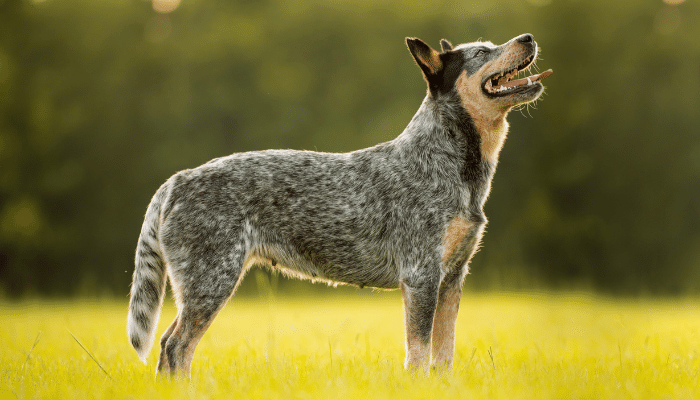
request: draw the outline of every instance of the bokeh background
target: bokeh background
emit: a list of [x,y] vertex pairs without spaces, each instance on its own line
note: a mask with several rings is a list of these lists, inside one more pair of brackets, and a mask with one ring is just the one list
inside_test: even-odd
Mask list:
[[[692,294],[700,292],[700,6],[695,0],[531,0],[525,1],[249,0],[0,0],[0,297],[124,296],[128,293],[135,246],[147,204],[158,186],[175,172],[230,153],[271,148],[289,148],[342,153],[392,139],[402,131],[425,96],[425,85],[403,42],[406,36],[418,36],[437,48],[442,37],[456,44],[481,38],[499,44],[527,31],[534,35],[542,49],[539,70],[553,68],[544,97],[535,105],[509,115],[511,127],[485,211],[490,221],[481,251],[474,258],[466,285],[471,290],[586,290],[614,294]],[[279,291],[322,290],[324,286],[280,280],[275,284]],[[256,283],[250,276],[242,291]]]

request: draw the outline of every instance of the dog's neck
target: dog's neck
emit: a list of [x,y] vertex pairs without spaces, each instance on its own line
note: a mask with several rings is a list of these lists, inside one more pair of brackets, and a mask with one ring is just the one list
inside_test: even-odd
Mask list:
[[494,166],[497,164],[499,155],[505,141],[508,131],[509,125],[505,118],[505,113],[493,119],[481,117],[474,118],[474,123],[481,138],[480,143],[481,154],[483,158],[487,160]]
[[457,96],[455,100],[459,102],[469,115],[480,137],[480,150],[482,157],[490,162],[495,166],[498,160],[498,156],[506,138],[508,130],[508,124],[505,118],[511,108],[498,109],[492,106],[484,97],[480,92],[479,86],[468,81],[473,78],[468,77],[465,70],[458,79],[455,85]]
[[[458,150],[467,163],[473,165],[485,163],[493,173],[497,164],[500,151],[505,141],[509,126],[506,120],[507,112],[496,112],[488,113],[473,107],[467,107],[461,102],[454,99],[446,100],[436,100],[429,93],[407,127],[395,140],[395,142],[415,147],[421,146],[420,151],[427,151],[431,148],[437,148],[446,143],[451,143],[455,148],[440,148],[445,151],[450,152]],[[444,135],[451,136],[451,140],[447,142],[439,138]]]
[[437,108],[429,94],[421,104],[418,110],[414,115],[408,125],[404,130],[394,141],[398,144],[408,146],[416,146],[421,142],[430,136],[434,135],[436,131],[440,129],[441,125]]
[[[480,132],[473,119],[458,101],[446,99],[436,100],[429,94],[404,131],[393,142],[397,148],[399,156],[405,161],[406,170],[421,175],[433,182],[454,182],[460,189],[456,191],[471,213],[480,213],[489,193],[498,155],[497,151],[489,153],[490,159],[483,156],[484,133]],[[489,132],[486,139],[497,138],[498,146],[502,145],[504,134],[498,139],[495,132]]]

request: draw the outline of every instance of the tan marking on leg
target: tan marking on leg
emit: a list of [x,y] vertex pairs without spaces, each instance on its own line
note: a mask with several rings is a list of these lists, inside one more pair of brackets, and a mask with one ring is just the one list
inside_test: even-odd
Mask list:
[[402,293],[404,308],[405,345],[406,355],[404,366],[406,370],[413,372],[418,371],[422,369],[424,373],[429,374],[430,350],[430,342],[424,343],[415,331],[412,330],[412,325],[410,322],[410,314],[407,307],[410,295],[402,283]]
[[190,328],[188,334],[189,339],[187,344],[184,349],[182,358],[181,375],[189,378],[191,370],[191,365],[194,355],[195,350],[201,339],[225,304],[225,301],[209,318],[208,320],[204,320],[198,316]]
[[439,298],[433,324],[432,341],[432,356],[431,365],[439,369],[449,370],[452,368],[454,353],[456,323],[461,295],[461,290],[458,286],[446,290]]
[[411,338],[410,334],[407,331],[406,348],[406,359],[404,365],[405,369],[412,372],[423,370],[424,373],[429,374],[430,348],[429,344],[424,344],[416,337]]
[[[191,364],[195,350],[199,342],[215,318],[223,307],[225,301],[208,319],[204,319],[200,315],[182,310],[175,322],[177,322],[167,342],[166,349],[168,345],[175,345],[175,350],[172,359],[166,354],[165,359],[168,363],[159,373],[165,373],[169,372],[171,376],[182,378],[189,378],[191,371]],[[174,366],[170,366],[169,364],[174,364]]]
[[178,317],[177,315],[171,324],[166,330],[162,336],[160,341],[161,349],[159,359],[156,370],[158,374],[165,374],[169,373],[169,365],[167,357],[167,353],[165,350],[165,344],[167,343],[167,339],[171,336],[174,330],[178,323]]
[[[174,327],[166,342],[166,346],[163,348],[163,352],[167,352],[164,356],[160,356],[162,360],[168,363],[161,368],[159,364],[158,374],[165,376],[166,375],[172,377],[179,377],[183,376],[181,368],[182,364],[178,353],[179,353],[180,342],[184,339],[186,332],[181,312],[180,312],[174,322]],[[174,346],[176,351],[172,354],[167,354],[169,348]]]
[[191,369],[191,365],[194,355],[195,350],[198,344],[206,331],[213,321],[213,317],[206,325],[199,328],[198,331],[193,333],[194,337],[190,340],[184,352],[183,359],[183,365],[182,367],[183,375],[190,376]]
[[443,236],[442,245],[443,249],[441,261],[444,263],[448,261],[451,256],[457,249],[464,238],[473,227],[473,223],[460,216],[457,216],[450,221],[446,230]]

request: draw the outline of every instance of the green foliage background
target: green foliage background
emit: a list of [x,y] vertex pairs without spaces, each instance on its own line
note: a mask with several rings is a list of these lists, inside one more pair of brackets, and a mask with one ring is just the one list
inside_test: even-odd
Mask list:
[[696,1],[645,0],[415,1],[361,0],[342,2],[331,0],[183,0],[172,13],[154,11],[162,1],[124,0],[0,0],[0,293],[11,296],[34,294],[67,295],[97,291],[122,295],[128,292],[136,241],[146,206],[158,186],[175,172],[230,153],[268,148],[290,148],[337,152],[348,151],[392,139],[406,126],[425,94],[424,83],[403,42],[406,36],[418,36],[436,47],[443,36],[456,44],[481,38],[500,44],[525,31],[533,34],[542,48],[540,70],[552,68],[556,73],[546,81],[547,92],[535,106],[510,114],[511,129],[485,211],[490,221],[483,248],[475,257],[467,283],[473,288],[551,288],[582,287],[614,293],[686,293],[700,290],[700,40],[700,4]]

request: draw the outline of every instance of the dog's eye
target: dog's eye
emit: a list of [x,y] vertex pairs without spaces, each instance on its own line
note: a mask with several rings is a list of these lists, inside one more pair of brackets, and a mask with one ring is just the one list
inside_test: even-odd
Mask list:
[[475,52],[475,57],[478,57],[479,56],[487,53],[487,51],[483,49],[479,49],[481,50],[477,50],[476,54]]

